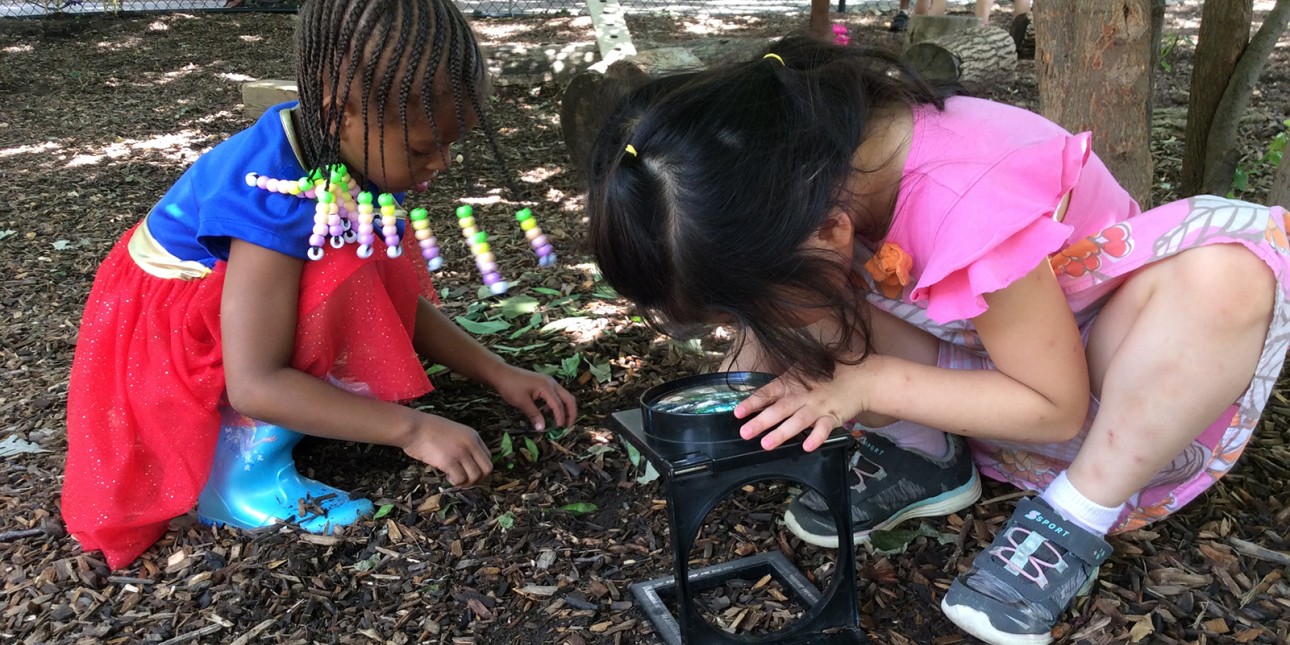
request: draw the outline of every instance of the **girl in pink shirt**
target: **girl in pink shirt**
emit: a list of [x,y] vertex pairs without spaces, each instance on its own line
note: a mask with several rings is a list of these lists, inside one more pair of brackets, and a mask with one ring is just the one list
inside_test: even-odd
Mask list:
[[[912,517],[948,514],[972,504],[980,494],[979,472],[1040,494],[1020,502],[1012,518],[944,597],[941,607],[956,624],[991,643],[1044,643],[1073,598],[1088,589],[1111,549],[1103,537],[1167,517],[1225,475],[1248,442],[1284,362],[1290,338],[1285,211],[1212,196],[1198,196],[1142,212],[1091,150],[1091,133],[1073,135],[1038,115],[1006,105],[950,94],[911,75],[889,54],[789,37],[745,64],[656,80],[625,97],[602,131],[594,149],[589,198],[591,241],[604,277],[667,333],[680,334],[706,323],[734,323],[741,337],[725,368],[765,370],[781,376],[736,407],[744,437],[770,448],[804,432],[811,451],[838,425],[861,426],[850,508],[858,539]],[[785,524],[809,544],[836,546],[836,530],[822,499],[810,491],[789,505]]]

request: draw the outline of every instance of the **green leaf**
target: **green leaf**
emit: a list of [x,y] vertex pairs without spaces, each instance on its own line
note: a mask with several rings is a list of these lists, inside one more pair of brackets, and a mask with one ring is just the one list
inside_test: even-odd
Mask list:
[[636,482],[640,484],[647,484],[657,479],[660,475],[651,462],[646,461],[644,473],[636,478]]
[[378,508],[373,517],[373,519],[380,519],[386,516],[393,510],[394,506],[393,504],[384,504]]
[[941,545],[951,543],[958,539],[956,535],[940,533],[924,522],[914,529],[890,530],[875,530],[870,533],[870,543],[876,554],[883,555],[899,554],[905,551],[910,544],[920,537],[928,537],[936,539]]
[[633,467],[639,467],[641,462],[642,456],[638,449],[630,443],[624,442],[627,450],[629,461]]
[[574,515],[580,515],[593,512],[599,509],[596,504],[587,502],[578,502],[565,505],[559,508]]
[[540,333],[549,333],[563,331],[570,327],[589,320],[585,317],[572,316],[555,320],[547,324],[540,329]]
[[589,370],[598,382],[602,384],[610,380],[611,376],[611,366],[607,361],[599,364],[589,364]]
[[1249,184],[1249,176],[1247,172],[1241,168],[1237,168],[1234,175],[1233,182],[1233,186],[1234,190],[1243,191],[1247,189]]
[[534,367],[534,371],[549,376],[555,376],[559,368],[557,366],[550,364],[542,364]]
[[555,296],[560,296],[561,292],[557,290],[545,287],[534,287],[533,291],[544,295]]
[[535,313],[538,307],[539,303],[535,298],[525,295],[517,295],[502,301],[499,306],[503,317],[509,318],[513,318]]
[[513,513],[508,511],[497,517],[496,521],[499,527],[504,531],[511,529],[513,527],[515,520]]
[[572,379],[577,376],[582,360],[581,353],[575,353],[574,355],[567,357],[561,361],[560,367],[557,373],[561,376]]
[[508,433],[504,433],[499,447],[498,458],[503,458],[511,456],[513,453],[513,443],[511,435]]
[[531,323],[514,331],[507,336],[508,340],[514,340],[519,338],[534,329],[536,325]]
[[445,372],[449,370],[449,368],[441,364],[432,364],[426,371],[427,376],[433,376],[440,373]]
[[535,441],[531,438],[526,436],[524,440],[525,444],[524,455],[532,462],[537,462],[539,455],[539,449]]
[[482,322],[477,322],[461,316],[457,316],[454,320],[461,328],[470,333],[476,335],[484,335],[496,333],[510,328],[510,323],[500,320],[489,320]]

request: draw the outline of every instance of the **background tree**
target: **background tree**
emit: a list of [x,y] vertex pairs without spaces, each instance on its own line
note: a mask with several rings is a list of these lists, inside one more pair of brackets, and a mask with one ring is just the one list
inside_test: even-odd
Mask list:
[[1035,3],[1036,67],[1041,113],[1073,132],[1093,130],[1095,149],[1116,178],[1144,208],[1150,205],[1153,168],[1149,146],[1153,79],[1164,11],[1164,0],[1045,0]]
[[1249,39],[1253,14],[1253,0],[1210,0],[1204,3],[1193,65],[1184,142],[1184,151],[1180,190],[1183,195],[1200,194],[1205,174],[1206,145],[1214,115]]
[[[1203,193],[1226,194],[1230,188],[1238,161],[1237,130],[1241,118],[1247,107],[1254,87],[1273,49],[1290,21],[1290,0],[1277,0],[1258,30],[1248,41],[1233,68],[1214,112],[1204,140],[1204,166],[1203,179],[1198,191],[1190,191],[1184,185],[1184,194]],[[1202,15],[1202,39],[1205,34],[1205,21],[1218,13],[1232,10],[1232,5],[1243,4],[1229,0],[1206,0]],[[1190,120],[1203,118],[1203,114],[1189,114],[1188,134],[1192,133]],[[1202,60],[1201,43],[1198,43],[1196,58]],[[1239,31],[1227,37],[1239,39]],[[1244,33],[1249,34],[1248,18]],[[1195,144],[1190,140],[1186,143],[1189,148]]]

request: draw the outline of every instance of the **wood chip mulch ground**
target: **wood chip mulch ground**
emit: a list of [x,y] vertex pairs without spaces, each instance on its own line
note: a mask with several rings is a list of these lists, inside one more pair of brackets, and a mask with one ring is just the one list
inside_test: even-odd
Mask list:
[[[283,528],[252,532],[211,529],[186,516],[133,566],[110,572],[96,554],[84,554],[63,530],[57,509],[63,459],[66,384],[81,308],[97,265],[112,244],[202,151],[247,125],[237,88],[247,79],[291,77],[292,15],[172,15],[0,22],[0,321],[0,450],[29,448],[0,458],[0,641],[14,643],[515,643],[657,643],[657,637],[628,592],[628,585],[670,572],[671,558],[662,491],[608,431],[607,413],[630,407],[646,386],[696,371],[725,340],[717,335],[696,346],[657,339],[597,277],[581,244],[581,187],[571,173],[558,125],[560,86],[503,87],[490,103],[511,168],[562,255],[560,267],[539,271],[509,218],[517,204],[496,190],[475,201],[481,220],[497,240],[503,271],[516,285],[508,306],[476,299],[477,279],[465,250],[453,244],[439,280],[447,312],[470,323],[512,361],[555,373],[578,395],[583,416],[573,428],[543,435],[524,434],[523,420],[491,394],[449,374],[436,375],[439,391],[416,404],[479,428],[496,452],[498,468],[486,485],[462,491],[394,449],[321,441],[307,442],[297,452],[302,471],[375,500],[380,516],[328,537]],[[1290,393],[1283,387],[1271,403],[1264,426],[1233,472],[1179,516],[1113,540],[1116,551],[1091,596],[1079,601],[1057,630],[1062,643],[1290,643]],[[917,525],[891,553],[858,552],[863,625],[877,643],[971,643],[941,616],[936,604],[952,580],[1010,513],[1019,495],[993,483],[971,512]],[[793,491],[786,482],[762,482],[734,495],[712,512],[691,557],[694,567],[778,549],[819,584],[830,577],[832,553],[803,545],[777,521]],[[1188,3],[1171,6],[1166,26],[1167,49],[1157,76],[1157,199],[1173,198],[1197,8]],[[794,620],[803,609],[776,583],[753,581],[712,589],[700,600],[712,621],[742,634],[766,634]],[[1290,50],[1275,53],[1241,130],[1249,200],[1264,198],[1269,172],[1257,162],[1290,106]],[[709,35],[768,36],[805,25],[802,16],[632,16],[637,46]],[[477,21],[484,42],[537,44],[592,39],[586,17]],[[430,207],[444,228],[464,189],[451,177],[415,201]],[[996,99],[1035,108],[1033,65],[1023,63],[1016,85],[993,90]],[[858,38],[891,45],[884,17],[856,13],[843,18]]]

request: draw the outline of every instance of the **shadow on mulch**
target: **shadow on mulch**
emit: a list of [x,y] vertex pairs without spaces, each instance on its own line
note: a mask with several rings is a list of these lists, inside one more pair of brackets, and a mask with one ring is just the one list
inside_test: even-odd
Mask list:
[[[523,420],[491,394],[452,375],[436,375],[439,391],[416,404],[479,428],[498,454],[497,470],[484,487],[458,491],[395,449],[331,442],[308,442],[297,452],[302,470],[376,500],[380,517],[329,536],[301,535],[290,529],[245,532],[210,529],[187,517],[131,567],[112,573],[62,532],[57,506],[63,455],[66,382],[80,311],[99,259],[200,152],[248,124],[239,106],[239,82],[292,75],[290,15],[178,15],[0,24],[0,172],[7,189],[0,221],[0,428],[45,451],[4,457],[0,467],[1,638],[14,643],[409,643],[654,643],[658,641],[626,591],[629,584],[666,574],[672,563],[659,484],[637,482],[642,472],[607,431],[606,417],[661,380],[695,371],[726,339],[710,337],[699,350],[654,337],[597,279],[582,246],[581,188],[570,173],[557,121],[561,87],[502,88],[490,103],[502,142],[529,203],[563,255],[560,267],[539,271],[509,219],[518,202],[494,189],[475,204],[495,241],[504,274],[541,307],[512,319],[474,298],[478,283],[467,253],[453,245],[439,280],[448,313],[477,320],[493,316],[509,326],[485,339],[514,362],[558,373],[578,395],[583,416],[573,428],[543,435],[523,435]],[[1060,642],[1285,643],[1290,635],[1290,471],[1289,404],[1282,384],[1259,433],[1234,471],[1179,516],[1113,540],[1116,552],[1091,597],[1079,601],[1058,629]],[[936,607],[950,581],[988,541],[1015,504],[1016,492],[992,483],[970,513],[928,523],[929,531],[898,554],[859,553],[864,625],[878,643],[966,643]],[[784,487],[764,484],[715,510],[693,557],[694,565],[779,550],[819,581],[827,577],[833,554],[799,543],[777,521],[788,495]],[[1185,104],[1195,6],[1171,6],[1166,31],[1179,39],[1157,76],[1157,200],[1174,197],[1181,143],[1177,118]],[[650,42],[693,39],[696,33],[762,37],[797,29],[805,16],[687,17],[631,16],[633,33]],[[734,585],[708,593],[702,601],[714,619],[752,633],[777,629],[800,613],[775,585]],[[1286,113],[1289,62],[1279,49],[1243,128],[1245,164],[1251,168]],[[481,37],[489,44],[591,39],[586,17],[478,21]],[[444,222],[464,192],[460,179],[449,177],[417,200]],[[1034,68],[1023,63],[1016,86],[996,88],[991,97],[1035,108]],[[889,43],[881,16],[847,15],[854,37]],[[1248,198],[1258,202],[1267,182],[1254,171]],[[485,167],[479,175],[488,186],[500,185]]]

